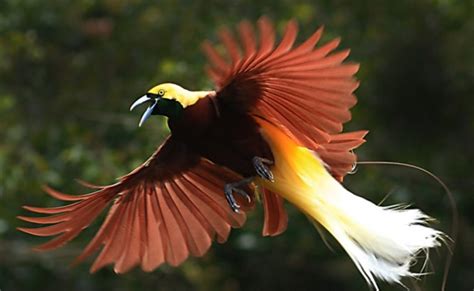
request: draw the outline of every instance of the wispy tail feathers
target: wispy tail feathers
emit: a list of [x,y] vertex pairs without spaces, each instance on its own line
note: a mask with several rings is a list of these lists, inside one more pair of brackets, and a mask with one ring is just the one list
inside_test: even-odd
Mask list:
[[378,290],[375,278],[387,281],[401,283],[402,277],[413,277],[421,274],[409,270],[420,252],[426,252],[430,248],[439,246],[443,240],[443,233],[432,228],[427,225],[431,218],[417,209],[410,209],[400,206],[379,206],[346,190],[340,183],[329,174],[324,165],[312,151],[298,145],[276,127],[264,120],[258,121],[263,129],[263,133],[271,147],[275,158],[275,166],[272,170],[275,178],[274,183],[261,180],[263,186],[281,195],[326,229],[341,245],[351,258],[369,284]]

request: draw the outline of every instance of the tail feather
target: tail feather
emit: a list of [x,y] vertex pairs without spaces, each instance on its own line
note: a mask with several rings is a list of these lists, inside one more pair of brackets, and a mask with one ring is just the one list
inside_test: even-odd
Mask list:
[[324,164],[315,153],[297,144],[277,127],[262,119],[256,119],[262,128],[262,132],[272,150],[276,162],[272,170],[275,178],[274,182],[259,180],[263,187],[279,194],[321,225],[337,240],[348,254],[368,283],[378,290],[375,278],[387,281],[400,283],[403,277],[413,277],[421,274],[410,271],[410,267],[419,253],[440,245],[443,239],[442,233],[427,226],[430,218],[419,210],[395,206],[386,207],[377,205],[346,190],[326,169]]

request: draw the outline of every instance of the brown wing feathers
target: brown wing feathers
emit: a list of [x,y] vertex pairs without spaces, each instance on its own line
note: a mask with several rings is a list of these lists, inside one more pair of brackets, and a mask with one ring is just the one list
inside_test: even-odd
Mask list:
[[[60,247],[74,238],[94,220],[113,199],[113,204],[103,224],[93,239],[76,260],[78,262],[89,256],[102,246],[102,249],[91,268],[92,273],[108,264],[115,264],[114,269],[117,273],[122,273],[137,265],[141,265],[143,270],[150,271],[165,262],[175,266],[184,261],[189,255],[202,256],[209,248],[214,237],[219,242],[224,242],[228,237],[231,227],[241,227],[245,221],[245,213],[236,214],[230,208],[222,193],[224,184],[242,178],[229,170],[219,167],[204,159],[197,159],[182,149],[184,148],[169,139],[146,163],[113,185],[102,187],[90,194],[75,196],[63,194],[49,188],[44,189],[53,197],[60,200],[74,202],[69,205],[53,208],[24,207],[32,212],[50,215],[43,217],[19,217],[20,219],[37,224],[52,224],[37,228],[18,228],[22,231],[39,236],[58,236],[36,249],[43,250]],[[245,210],[252,206],[244,201],[239,201]]]
[[[341,40],[335,39],[319,47],[315,47],[322,35],[323,29],[319,29],[300,45],[293,48],[298,31],[296,21],[291,21],[287,24],[281,42],[275,47],[275,34],[273,26],[268,18],[262,17],[258,22],[259,42],[254,34],[252,25],[244,20],[238,27],[238,32],[242,45],[242,49],[231,32],[226,29],[221,30],[219,36],[228,56],[221,56],[209,42],[204,42],[203,48],[211,63],[207,70],[209,75],[214,81],[219,89],[217,96],[222,103],[237,108],[243,108],[248,112],[263,116],[276,124],[306,147],[315,150],[329,167],[332,174],[340,180],[351,170],[356,160],[352,150],[364,142],[365,131],[340,134],[343,128],[343,124],[351,119],[350,108],[356,104],[356,98],[352,93],[359,86],[353,75],[359,70],[359,64],[343,63],[349,54],[349,50],[334,52]],[[263,200],[265,212],[263,235],[276,235],[286,229],[287,217],[281,199],[273,193],[265,191]]]
[[[89,194],[75,196],[61,193],[46,187],[46,192],[54,198],[72,203],[61,207],[44,208],[25,206],[31,212],[47,215],[42,217],[18,217],[24,221],[45,225],[37,228],[18,228],[22,231],[39,236],[57,236],[36,249],[45,250],[60,247],[76,237],[96,219],[108,205],[112,204],[103,224],[76,261],[81,261],[101,248],[100,252],[91,268],[92,273],[106,265],[113,264],[116,273],[122,273],[137,265],[146,271],[151,271],[163,263],[178,265],[190,255],[201,256],[207,251],[214,239],[221,243],[227,240],[231,227],[241,227],[245,220],[245,213],[233,213],[222,194],[225,183],[240,180],[239,175],[191,153],[183,144],[174,142],[170,137],[147,162],[119,180],[116,184],[101,187],[82,183],[95,191]],[[364,142],[365,131],[340,134],[344,123],[351,119],[349,110],[357,101],[352,93],[359,84],[352,76],[358,71],[358,64],[343,63],[349,54],[348,50],[333,52],[339,44],[339,38],[319,47],[315,47],[322,35],[322,28],[318,30],[302,44],[293,49],[298,30],[296,22],[290,21],[279,44],[275,45],[275,33],[272,23],[264,17],[258,20],[259,42],[254,34],[252,25],[245,21],[239,25],[238,32],[242,47],[229,30],[223,29],[219,35],[227,54],[223,56],[207,41],[203,46],[212,66],[206,69],[219,88],[217,97],[222,104],[240,108],[251,114],[261,115],[279,126],[303,145],[316,151],[329,166],[332,174],[340,180],[351,168],[357,157],[350,151]],[[277,235],[286,229],[288,219],[281,197],[264,189],[263,198],[265,213],[263,235]],[[244,211],[253,206],[236,196]]]
[[330,142],[321,146],[317,151],[321,159],[330,166],[329,170],[334,177],[341,181],[342,181],[344,176],[353,169],[358,157],[351,151],[361,145],[365,141],[364,136],[369,132],[365,131],[357,131],[355,132],[344,133],[331,136]]
[[280,196],[266,189],[263,189],[263,193],[264,219],[264,224],[262,232],[262,236],[275,236],[280,234],[286,230],[288,222],[288,217],[283,205],[283,198]]
[[275,35],[272,23],[264,16],[258,22],[259,42],[249,22],[243,21],[237,29],[243,48],[240,48],[232,33],[228,29],[221,30],[220,37],[229,58],[221,56],[209,42],[203,43],[203,49],[209,58],[210,66],[206,69],[220,90],[217,95],[224,103],[246,105],[246,110],[261,115],[282,127],[302,144],[318,153],[332,169],[333,174],[339,177],[344,176],[355,161],[355,157],[350,151],[364,142],[365,131],[356,132],[339,136],[343,128],[343,124],[351,119],[350,108],[356,104],[356,99],[352,92],[359,86],[353,75],[358,71],[359,65],[352,63],[343,63],[349,54],[349,50],[334,52],[341,41],[337,38],[319,47],[315,47],[322,35],[323,29],[319,29],[300,45],[293,48],[298,29],[295,21],[290,21],[286,27],[282,40],[275,49]]

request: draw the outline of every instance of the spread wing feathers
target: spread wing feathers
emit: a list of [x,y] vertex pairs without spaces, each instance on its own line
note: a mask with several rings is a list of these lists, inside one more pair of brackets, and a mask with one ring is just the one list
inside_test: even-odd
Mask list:
[[[92,273],[108,264],[114,264],[115,273],[124,273],[139,264],[144,271],[151,271],[164,262],[177,266],[190,255],[201,256],[208,250],[214,237],[219,243],[227,240],[231,227],[241,227],[245,220],[245,213],[233,213],[222,194],[225,182],[242,179],[237,174],[225,168],[220,167],[207,160],[194,155],[184,145],[169,138],[153,155],[149,160],[129,174],[123,177],[115,184],[101,187],[88,185],[95,188],[95,192],[88,194],[76,196],[60,193],[50,188],[45,188],[46,192],[56,199],[73,202],[69,205],[51,208],[23,207],[31,212],[50,215],[43,217],[18,217],[22,220],[38,224],[51,224],[37,228],[20,228],[21,231],[38,236],[57,236],[36,249],[40,250],[54,249],[65,244],[77,236],[83,229],[87,228],[109,203],[114,200],[104,222],[95,236],[76,261],[81,261],[103,246],[91,269]],[[252,206],[244,200],[238,200],[244,211]]]
[[352,151],[366,141],[364,138],[368,131],[357,131],[355,132],[344,133],[332,135],[329,143],[321,145],[317,150],[319,156],[326,164],[330,165],[329,171],[337,180],[342,181],[343,177],[349,172],[353,170],[356,163],[357,157]]
[[264,236],[274,236],[278,235],[282,233],[286,230],[288,222],[288,218],[286,210],[284,209],[283,198],[267,189],[263,189],[264,220],[264,224],[262,234]]
[[[349,54],[349,50],[334,52],[341,40],[335,39],[321,46],[316,47],[324,29],[319,29],[299,46],[293,47],[297,35],[298,29],[295,21],[290,21],[286,27],[282,40],[275,47],[275,32],[272,24],[268,18],[262,17],[258,22],[259,42],[257,39],[249,22],[244,21],[237,27],[241,46],[229,30],[224,29],[219,33],[222,44],[215,47],[204,41],[203,48],[210,62],[207,71],[218,87],[218,98],[223,104],[251,111],[273,121],[286,129],[292,137],[308,148],[318,151],[322,144],[332,144],[331,139],[342,130],[343,124],[351,119],[350,108],[356,104],[356,98],[352,93],[359,86],[353,75],[358,71],[359,65],[354,63],[343,63]],[[334,163],[326,161],[331,166],[346,163],[346,157],[340,162],[333,153]],[[348,144],[345,150],[347,156],[353,144]],[[364,140],[358,140],[359,145]],[[224,55],[219,54],[224,51]]]

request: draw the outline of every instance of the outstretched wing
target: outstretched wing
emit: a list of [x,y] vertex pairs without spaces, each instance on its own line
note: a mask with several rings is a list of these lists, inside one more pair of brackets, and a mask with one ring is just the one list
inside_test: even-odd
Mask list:
[[[115,184],[102,187],[88,185],[97,189],[94,193],[76,196],[63,194],[49,188],[45,189],[50,195],[60,200],[73,202],[69,205],[53,208],[23,207],[32,212],[50,215],[43,217],[18,217],[22,220],[38,224],[52,224],[37,228],[18,228],[24,232],[39,236],[58,236],[36,249],[43,250],[53,249],[62,246],[74,238],[84,229],[113,201],[112,205],[102,226],[77,260],[81,261],[103,245],[102,249],[91,268],[92,273],[108,264],[114,264],[115,273],[125,273],[138,263],[144,271],[151,271],[164,262],[177,266],[190,255],[201,256],[208,250],[214,237],[219,243],[227,240],[231,227],[241,227],[246,219],[243,212],[235,213],[230,209],[223,195],[224,183],[241,179],[238,175],[194,154],[186,145],[176,141],[170,136],[145,163],[129,174],[123,177]],[[250,207],[243,201],[239,201],[240,205]]]
[[[322,35],[322,27],[302,44],[293,48],[298,31],[296,21],[290,21],[279,44],[275,48],[275,33],[272,23],[264,16],[258,21],[259,41],[257,39],[249,22],[245,21],[241,22],[238,28],[242,49],[230,31],[224,28],[219,34],[223,46],[213,47],[208,41],[202,45],[210,63],[207,71],[218,87],[217,97],[223,105],[261,115],[285,129],[288,133],[305,146],[316,151],[328,164],[333,175],[341,179],[350,170],[356,159],[351,150],[364,142],[365,131],[341,135],[343,124],[351,119],[350,108],[356,104],[356,99],[352,92],[358,87],[358,83],[353,77],[360,65],[353,63],[343,63],[349,54],[349,50],[333,52],[341,40],[335,39],[319,47],[315,47]],[[226,56],[219,54],[219,49],[224,49]]]

